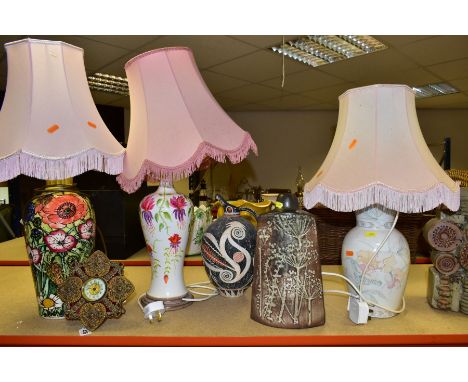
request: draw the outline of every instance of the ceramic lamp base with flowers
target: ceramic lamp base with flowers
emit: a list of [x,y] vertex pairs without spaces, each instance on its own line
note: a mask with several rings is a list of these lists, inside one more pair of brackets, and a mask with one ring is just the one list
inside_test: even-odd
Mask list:
[[84,195],[77,193],[73,185],[50,185],[36,191],[39,193],[28,203],[23,219],[25,243],[31,267],[39,308],[39,315],[45,318],[64,318],[64,308],[63,303],[57,294],[58,288],[66,279],[69,275],[76,262],[80,262],[87,258],[93,251],[95,239],[95,216],[89,199]]
[[189,198],[176,192],[172,185],[167,182],[162,182],[156,192],[146,196],[140,204],[140,220],[148,251],[151,256],[151,267],[152,273],[151,286],[144,296],[140,297],[140,302],[144,306],[153,301],[163,301],[166,310],[174,310],[182,308],[192,303],[183,299],[192,297],[185,286],[183,275],[184,257],[189,236],[189,232],[193,211],[193,206]]

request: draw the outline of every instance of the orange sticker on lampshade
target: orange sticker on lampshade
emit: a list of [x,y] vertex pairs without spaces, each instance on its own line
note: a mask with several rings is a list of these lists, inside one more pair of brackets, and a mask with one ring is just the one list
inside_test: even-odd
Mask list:
[[60,127],[59,125],[55,124],[51,126],[47,129],[48,133],[53,133],[59,129]]
[[96,128],[97,127],[96,124],[90,121],[87,122],[88,126],[89,126],[93,128]]
[[358,140],[354,139],[352,141],[348,146],[348,147],[350,150],[354,148],[357,143],[357,141]]
[[350,257],[353,256],[353,251],[349,250],[346,251],[346,256]]

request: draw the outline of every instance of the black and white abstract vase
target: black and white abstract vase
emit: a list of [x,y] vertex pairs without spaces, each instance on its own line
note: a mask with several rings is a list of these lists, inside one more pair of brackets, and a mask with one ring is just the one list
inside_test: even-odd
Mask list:
[[252,223],[240,216],[240,211],[245,209],[235,207],[229,204],[220,198],[221,203],[225,206],[225,210],[224,215],[213,222],[206,230],[203,236],[201,250],[202,256],[206,271],[212,283],[218,290],[221,295],[227,297],[237,297],[242,296],[247,288],[251,285],[253,278],[253,257],[255,252],[256,236],[256,230]]

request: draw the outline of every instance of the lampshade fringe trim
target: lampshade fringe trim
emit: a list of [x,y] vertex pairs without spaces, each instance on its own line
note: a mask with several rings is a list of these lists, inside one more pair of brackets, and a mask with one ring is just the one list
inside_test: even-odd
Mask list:
[[126,178],[124,174],[118,175],[117,180],[123,190],[128,193],[132,193],[138,190],[145,179],[160,180],[169,180],[176,181],[187,177],[200,167],[205,158],[209,157],[218,162],[226,162],[226,157],[234,164],[241,162],[248,154],[251,149],[258,156],[257,146],[248,132],[245,136],[241,144],[238,148],[231,150],[227,150],[219,148],[207,142],[202,142],[190,159],[178,166],[170,167],[164,167],[148,160],[144,161],[137,175],[131,179]]
[[431,210],[443,204],[452,211],[457,211],[460,206],[460,191],[458,183],[456,192],[450,190],[445,184],[440,183],[429,189],[422,191],[399,191],[388,187],[382,184],[377,184],[371,185],[363,189],[351,192],[337,192],[320,185],[315,186],[312,191],[305,190],[304,195],[304,206],[309,209],[312,208],[319,203],[335,211],[347,212],[360,210],[374,204],[379,204],[389,209],[405,213],[417,213]]
[[77,176],[87,171],[94,170],[106,173],[112,175],[120,174],[123,170],[123,162],[125,151],[120,154],[116,155],[105,154],[95,149],[91,149],[67,158],[43,158],[24,152],[18,152],[6,158],[0,160],[1,164],[0,169],[0,182],[11,179],[21,174],[40,179],[51,180],[57,180]]

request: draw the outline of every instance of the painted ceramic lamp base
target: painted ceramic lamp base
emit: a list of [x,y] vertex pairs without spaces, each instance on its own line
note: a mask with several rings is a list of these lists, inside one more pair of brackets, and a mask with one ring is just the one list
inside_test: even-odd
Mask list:
[[[400,310],[409,271],[410,255],[408,243],[400,232],[394,229],[384,245],[368,266],[362,285],[361,293],[370,301],[392,310]],[[342,254],[342,263],[345,275],[359,288],[363,272],[377,249],[384,239],[392,225],[396,213],[377,204],[368,208],[356,212],[357,226],[350,230],[343,241]],[[394,316],[396,314],[373,305],[370,317],[385,318]],[[356,294],[354,290],[350,288],[350,293]]]
[[150,287],[145,296],[139,299],[143,306],[154,301],[163,301],[167,310],[174,310],[189,306],[191,302],[182,300],[191,297],[184,283],[183,273],[184,257],[189,235],[189,229],[193,211],[193,207],[191,201],[183,195],[177,193],[170,183],[162,183],[157,191],[145,197],[140,204],[140,220],[148,251],[151,256],[151,265],[152,275]]
[[58,287],[64,283],[76,263],[81,262],[90,256],[94,248],[95,236],[95,216],[90,201],[84,195],[76,193],[74,186],[49,186],[39,190],[39,194],[34,197],[27,205],[23,218],[25,242],[33,277],[38,303],[39,316],[46,318],[57,319],[64,318],[65,313],[63,302],[58,295]]

